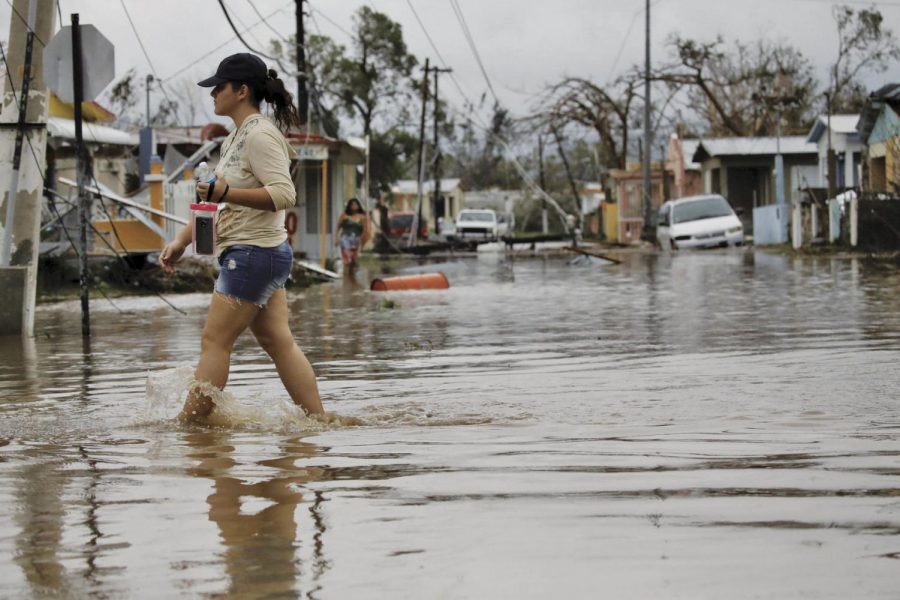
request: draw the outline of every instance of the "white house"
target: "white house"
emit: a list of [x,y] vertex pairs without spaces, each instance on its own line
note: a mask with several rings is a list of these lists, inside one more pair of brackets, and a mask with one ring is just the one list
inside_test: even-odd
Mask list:
[[859,187],[861,178],[861,166],[863,151],[865,146],[859,135],[857,129],[859,114],[844,114],[830,116],[830,133],[828,125],[829,121],[827,116],[818,116],[806,140],[817,145],[819,160],[819,176],[823,187],[827,185],[828,179],[828,168],[827,159],[830,137],[830,145],[835,154],[835,185],[838,189],[855,187]]

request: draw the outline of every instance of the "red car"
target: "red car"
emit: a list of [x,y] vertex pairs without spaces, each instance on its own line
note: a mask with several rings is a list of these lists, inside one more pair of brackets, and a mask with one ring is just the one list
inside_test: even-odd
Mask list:
[[[407,237],[411,233],[413,221],[415,216],[415,212],[395,212],[390,214],[388,221],[388,234],[393,237]],[[428,235],[428,229],[427,224],[423,221],[419,223],[418,239],[427,239]]]

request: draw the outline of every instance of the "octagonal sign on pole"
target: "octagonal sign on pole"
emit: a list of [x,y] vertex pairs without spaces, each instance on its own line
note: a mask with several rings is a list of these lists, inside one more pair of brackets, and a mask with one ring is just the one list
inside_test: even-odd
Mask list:
[[[114,46],[95,26],[88,24],[80,26],[83,63],[83,101],[94,100],[113,79],[115,74]],[[74,102],[72,43],[72,26],[65,26],[49,41],[44,50],[43,76],[48,87],[53,90],[62,101],[69,103]]]

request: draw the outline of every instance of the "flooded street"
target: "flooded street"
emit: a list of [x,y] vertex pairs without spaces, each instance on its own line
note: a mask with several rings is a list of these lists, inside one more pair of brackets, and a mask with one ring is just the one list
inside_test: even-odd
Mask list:
[[393,274],[443,270],[452,284],[450,290],[374,294],[366,288],[375,271],[360,273],[357,287],[345,281],[289,292],[293,330],[319,375],[326,410],[361,420],[360,426],[314,424],[297,416],[271,364],[248,333],[236,346],[229,390],[237,407],[232,428],[206,430],[175,425],[177,383],[196,358],[209,294],[169,297],[185,317],[153,297],[92,300],[93,339],[82,343],[78,302],[42,306],[34,340],[0,339],[0,596],[131,598],[211,597],[399,598],[897,598],[900,575],[900,273],[894,265],[830,258],[795,258],[741,250],[671,255],[623,254],[621,266],[568,266],[565,258],[512,259],[499,255],[386,263]]

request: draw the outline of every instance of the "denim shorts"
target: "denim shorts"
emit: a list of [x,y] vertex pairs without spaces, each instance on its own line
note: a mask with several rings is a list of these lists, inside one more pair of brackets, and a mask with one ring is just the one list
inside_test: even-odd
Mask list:
[[275,292],[284,286],[291,272],[293,254],[289,244],[286,240],[281,245],[269,248],[240,244],[227,247],[218,258],[220,269],[215,288],[216,292],[255,304],[264,306]]

